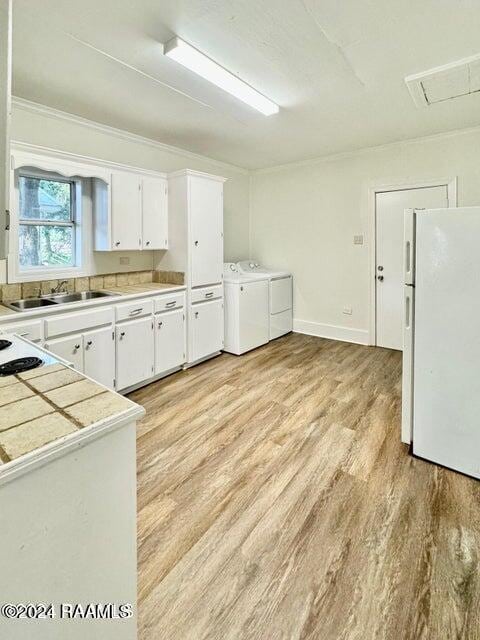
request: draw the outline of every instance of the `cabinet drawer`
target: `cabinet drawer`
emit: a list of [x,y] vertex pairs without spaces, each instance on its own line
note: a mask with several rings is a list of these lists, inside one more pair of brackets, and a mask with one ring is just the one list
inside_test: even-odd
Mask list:
[[119,321],[153,314],[153,301],[150,299],[141,299],[120,304],[116,306],[116,320]]
[[275,314],[283,312],[292,308],[292,276],[288,277],[273,279],[270,284],[270,313]]
[[114,319],[113,307],[108,307],[90,311],[80,312],[76,312],[46,319],[45,322],[45,337],[48,338],[58,335],[75,332],[112,323]]
[[197,289],[193,289],[191,292],[191,303],[203,302],[209,300],[221,298],[223,295],[223,284],[208,287],[204,287]]
[[181,308],[185,305],[185,294],[182,292],[179,293],[171,294],[161,296],[154,299],[154,312],[156,313],[169,310]]
[[31,321],[18,324],[7,324],[1,327],[1,331],[5,333],[17,334],[33,342],[40,341],[42,337],[42,323],[41,319],[36,321]]

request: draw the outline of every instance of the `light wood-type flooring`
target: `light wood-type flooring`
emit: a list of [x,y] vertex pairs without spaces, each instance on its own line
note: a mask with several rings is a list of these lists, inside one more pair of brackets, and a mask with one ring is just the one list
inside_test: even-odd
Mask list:
[[147,415],[139,426],[138,456],[139,640],[430,640],[480,640],[480,483],[411,456],[400,440],[401,353],[292,334],[241,357],[225,355],[137,391],[129,397],[146,407]]

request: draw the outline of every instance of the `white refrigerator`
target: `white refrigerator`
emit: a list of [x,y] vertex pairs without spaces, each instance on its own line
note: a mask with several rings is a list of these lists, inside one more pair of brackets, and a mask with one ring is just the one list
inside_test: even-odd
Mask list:
[[414,455],[480,479],[480,207],[405,210],[405,301],[402,404],[402,441],[413,445]]

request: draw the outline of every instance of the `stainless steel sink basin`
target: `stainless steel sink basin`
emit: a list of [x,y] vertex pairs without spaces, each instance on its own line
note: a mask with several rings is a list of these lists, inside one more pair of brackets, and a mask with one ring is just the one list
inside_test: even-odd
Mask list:
[[5,302],[4,305],[8,307],[17,311],[25,311],[43,307],[46,306],[56,305],[56,301],[44,298],[29,298],[31,299],[18,300],[10,303]]
[[49,297],[48,299],[58,304],[62,304],[72,302],[76,302],[85,301],[93,299],[107,297],[111,296],[116,294],[102,291],[87,291],[85,292],[79,292],[67,294],[56,294]]
[[103,291],[86,291],[88,292],[63,293],[37,298],[33,298],[15,301],[10,303],[5,302],[4,305],[16,311],[26,311],[53,305],[85,301],[105,297],[114,296],[117,294]]

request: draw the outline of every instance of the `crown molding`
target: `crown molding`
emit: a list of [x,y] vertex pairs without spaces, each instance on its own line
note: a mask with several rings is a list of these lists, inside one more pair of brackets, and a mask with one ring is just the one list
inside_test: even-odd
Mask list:
[[366,147],[359,149],[320,156],[314,158],[257,169],[250,172],[254,175],[259,175],[273,173],[286,170],[305,167],[339,160],[352,158],[395,148],[399,148],[431,141],[446,139],[458,136],[471,134],[480,133],[480,125],[472,127],[452,130],[435,134],[391,142],[376,146]]
[[125,140],[152,147],[190,159],[208,163],[215,166],[246,175],[250,173],[248,169],[224,162],[171,145],[127,131],[123,130],[107,125],[73,114],[22,98],[14,96],[12,98],[12,106],[27,112],[39,114],[48,117],[69,122]]

